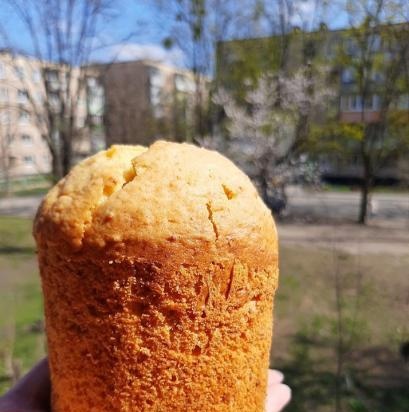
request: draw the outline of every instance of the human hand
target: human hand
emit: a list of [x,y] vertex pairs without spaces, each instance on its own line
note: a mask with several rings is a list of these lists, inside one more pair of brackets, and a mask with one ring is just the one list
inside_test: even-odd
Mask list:
[[266,412],[280,412],[289,402],[291,398],[291,389],[287,385],[283,384],[284,375],[280,371],[274,370],[269,370],[268,373],[267,396],[266,403]]
[[49,374],[48,359],[46,358],[40,362],[26,375],[8,392],[4,396],[0,398],[0,412],[51,412],[50,399],[51,387]]
[[[50,399],[50,391],[51,387],[47,357],[34,367],[26,376],[21,379],[19,383],[0,399],[0,412],[51,412]],[[279,412],[289,401],[291,397],[291,392],[290,388],[282,383],[283,377],[281,372],[273,370],[268,370],[268,385],[266,407],[266,412]]]

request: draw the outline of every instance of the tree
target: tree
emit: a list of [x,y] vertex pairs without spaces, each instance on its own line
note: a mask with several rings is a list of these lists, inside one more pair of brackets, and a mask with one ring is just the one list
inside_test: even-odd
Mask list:
[[255,10],[254,14],[254,18],[259,22],[258,25],[261,35],[273,36],[277,40],[273,46],[276,50],[278,64],[280,70],[286,68],[292,58],[291,53],[291,44],[293,40],[301,41],[303,50],[311,37],[311,32],[317,31],[324,20],[327,7],[327,2],[323,0],[303,1],[305,0],[257,0],[254,6]]
[[[88,67],[92,52],[102,45],[99,36],[103,26],[113,17],[113,1],[106,0],[6,0],[4,2],[19,21],[31,40],[31,48],[28,52],[35,59],[27,58],[27,62],[41,62],[38,72],[39,85],[36,89],[40,94],[39,98],[34,93],[27,80],[21,79],[23,89],[27,96],[33,118],[49,148],[52,158],[52,170],[54,178],[58,180],[68,172],[73,162],[73,148],[76,143],[92,125],[92,117],[86,116],[88,79],[93,74]],[[17,66],[19,54],[14,44],[6,37],[5,42],[10,48],[10,54]],[[7,32],[4,27],[0,27],[2,34]]]
[[[228,42],[219,46],[217,74],[218,83],[226,88],[229,98],[217,100],[223,107],[228,119],[228,132],[230,136],[245,140],[254,146],[251,156],[254,170],[263,197],[268,202],[268,194],[272,179],[284,191],[285,184],[306,169],[305,163],[301,162],[310,131],[310,127],[334,93],[330,84],[330,75],[321,56],[321,45],[326,34],[325,26],[314,32],[305,32],[317,27],[324,2],[318,1],[314,2],[314,10],[307,14],[301,13],[299,1],[281,0],[273,2],[257,1],[254,6],[254,20],[258,22],[258,33],[269,36],[264,38],[242,39]],[[298,23],[304,30],[297,28]]]
[[341,97],[345,101],[352,98],[358,111],[358,117],[353,119],[341,118],[341,122],[353,122],[349,130],[354,132],[343,136],[347,146],[358,154],[362,168],[360,211],[358,221],[363,224],[367,222],[370,196],[377,174],[388,162],[395,161],[400,152],[408,148],[407,128],[408,114],[408,106],[405,113],[400,106],[400,100],[407,97],[409,92],[407,78],[407,62],[409,58],[409,22],[396,23],[396,19],[403,15],[402,7],[406,7],[398,1],[376,0],[370,2],[361,0],[347,3],[350,20],[350,28],[344,32],[344,46],[340,51],[337,62],[344,74],[348,72],[351,79],[349,95]]
[[[315,6],[306,14],[302,9],[303,2],[296,0],[279,0],[271,2],[261,0],[254,2],[253,16],[255,27],[253,35],[262,35],[268,37],[239,39],[219,45],[217,75],[218,83],[228,90],[237,102],[246,106],[249,94],[263,76],[276,77],[274,86],[275,104],[269,109],[276,113],[280,111],[280,104],[286,105],[286,101],[281,102],[281,94],[285,98],[286,90],[281,90],[287,81],[303,79],[305,89],[303,94],[314,94],[314,85],[319,81],[323,86],[328,81],[327,70],[320,70],[327,66],[322,58],[321,47],[327,32],[325,25],[319,25],[323,12],[325,2],[318,0],[309,4]],[[307,139],[311,117],[314,110],[307,107],[311,99],[305,99],[303,108],[297,106],[293,109],[299,111],[292,116],[294,129],[290,134],[298,149]],[[300,89],[301,84],[297,83],[296,88]],[[317,27],[318,31],[310,32]],[[277,128],[278,134],[283,131]],[[295,147],[289,152],[294,153]],[[319,79],[321,73],[323,78]]]
[[10,173],[13,166],[13,161],[11,147],[11,142],[15,139],[16,135],[16,131],[14,123],[11,121],[10,112],[9,108],[5,110],[0,107],[1,112],[0,115],[0,177],[3,182],[3,193],[7,196],[10,192]]
[[[243,21],[244,12],[250,9],[248,0],[237,2],[230,0],[173,0],[169,1],[157,0],[159,9],[171,22],[170,30],[163,40],[165,47],[177,47],[183,52],[186,66],[193,72],[195,86],[194,95],[194,111],[195,115],[194,128],[194,135],[203,138],[210,130],[210,119],[209,106],[210,100],[206,99],[208,83],[208,78],[213,73],[215,64],[216,47],[219,42],[228,38],[234,34],[238,35],[240,31],[239,27],[245,27],[239,23]],[[211,84],[210,94],[214,91]]]
[[[230,137],[236,141],[233,157],[237,157],[240,163],[252,163],[249,172],[257,182],[262,196],[268,204],[270,199],[269,192],[271,188],[283,191],[286,185],[291,179],[308,177],[308,166],[305,162],[304,149],[304,144],[309,133],[310,124],[316,115],[328,102],[335,95],[327,83],[327,77],[323,69],[319,70],[308,65],[291,75],[286,75],[279,73],[264,74],[259,80],[256,87],[247,93],[244,100],[244,104],[237,103],[236,99],[226,91],[221,90],[215,99],[216,103],[222,106],[227,117],[227,127]],[[302,121],[303,129],[299,128]]]

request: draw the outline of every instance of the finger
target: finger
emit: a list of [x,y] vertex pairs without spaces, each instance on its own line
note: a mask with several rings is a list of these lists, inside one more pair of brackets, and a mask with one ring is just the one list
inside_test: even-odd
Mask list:
[[291,389],[286,385],[280,383],[272,386],[269,386],[268,389],[266,404],[266,412],[278,412],[282,410],[289,402],[291,398]]
[[51,387],[48,363],[48,359],[46,358],[41,361],[26,375],[19,381],[15,387],[10,390],[6,397],[13,399],[20,405],[30,408],[46,410],[49,410],[50,406],[50,397]]
[[268,372],[268,386],[277,384],[283,382],[284,378],[284,377],[283,373],[277,370],[273,370],[269,369]]

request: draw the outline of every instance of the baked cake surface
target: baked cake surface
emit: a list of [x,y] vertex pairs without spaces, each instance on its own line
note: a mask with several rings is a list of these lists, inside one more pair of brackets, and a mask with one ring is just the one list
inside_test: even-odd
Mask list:
[[189,145],[160,141],[147,148],[132,146],[114,146],[83,161],[50,191],[40,207],[34,224],[45,303],[45,311],[53,389],[53,407],[55,412],[110,411],[264,411],[268,359],[271,340],[273,299],[278,280],[277,236],[271,213],[262,202],[250,180],[232,163],[218,153]]

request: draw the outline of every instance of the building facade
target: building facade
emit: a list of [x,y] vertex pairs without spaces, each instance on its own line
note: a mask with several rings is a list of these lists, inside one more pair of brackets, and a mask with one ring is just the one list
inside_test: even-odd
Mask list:
[[[58,125],[50,138],[50,128],[45,126],[53,115],[57,118],[62,104],[60,95],[68,66],[44,62],[26,55],[14,54],[6,50],[0,52],[0,181],[36,175],[48,175],[52,170],[52,160],[49,139],[58,145]],[[78,136],[73,143],[73,158],[75,162],[105,146],[102,123],[104,104],[103,90],[97,81],[97,77],[90,72],[86,77],[86,84],[79,96],[73,96],[76,106],[75,126],[78,131]],[[75,68],[69,68],[72,82],[80,82],[80,70]]]
[[191,71],[179,69],[150,60],[139,60],[94,66],[100,73],[100,81],[104,85],[105,95],[105,128],[107,144],[122,143],[148,145],[157,139],[161,139],[181,141],[191,141],[194,136],[194,110],[197,96],[200,95],[201,102],[207,102],[207,81],[203,80],[197,81]]
[[[369,30],[371,34],[364,33],[362,36],[349,30],[329,30],[324,26],[316,32],[306,32],[296,29],[285,36],[277,36],[222,42],[218,45],[216,79],[217,86],[233,91],[238,98],[246,89],[245,80],[257,80],[260,75],[266,72],[272,73],[280,71],[290,73],[310,61],[328,68],[331,76],[331,85],[335,90],[335,99],[319,117],[324,121],[331,116],[341,124],[350,124],[377,125],[382,119],[383,100],[392,98],[393,102],[388,109],[388,113],[409,115],[409,92],[407,87],[395,92],[393,96],[386,96],[388,86],[385,83],[385,77],[389,75],[385,69],[389,60],[396,58],[396,49],[385,33],[392,27],[396,33],[407,31],[407,25],[373,27]],[[322,161],[323,176],[331,180],[353,181],[359,179],[363,172],[359,156],[352,155],[348,160],[329,155]],[[377,170],[377,179],[391,182],[399,180],[399,165],[403,163],[401,158],[395,158]],[[356,75],[361,70],[367,70],[362,61],[362,53],[369,62],[370,74]],[[400,49],[407,53],[402,36],[397,35],[395,41],[403,41]],[[365,87],[362,86],[362,76],[366,82]],[[406,55],[406,64],[409,64],[409,56]],[[283,42],[286,48],[283,53]]]
[[[25,55],[15,55],[7,51],[0,52],[0,181],[7,179],[15,179],[39,174],[46,175],[52,172],[52,161],[49,139],[58,147],[59,132],[51,133],[44,126],[50,116],[55,116],[58,122],[62,102],[60,96],[65,87],[66,73],[69,69],[72,82],[85,82],[80,94],[71,97],[76,107],[75,123],[76,134],[72,144],[74,163],[105,147],[114,143],[148,145],[156,139],[183,141],[193,141],[194,133],[195,109],[198,99],[202,104],[207,102],[208,79],[197,79],[190,71],[179,69],[153,61],[147,60],[91,65],[80,69],[41,61]],[[78,86],[71,89],[78,90]]]
[[29,100],[29,91],[35,100],[34,104],[39,103],[43,98],[41,87],[41,65],[38,61],[21,56],[13,57],[8,53],[0,53],[0,149],[1,163],[0,178],[8,174],[10,178],[38,174],[48,174],[51,169],[51,156],[46,142],[42,137],[41,131],[37,126],[31,108],[31,104]]

